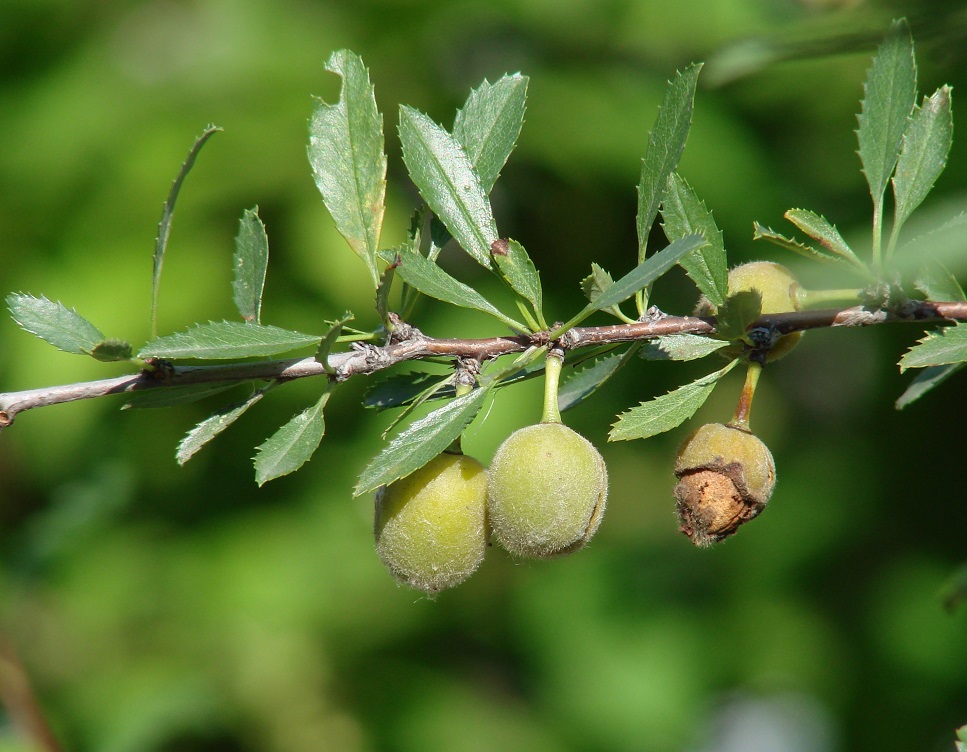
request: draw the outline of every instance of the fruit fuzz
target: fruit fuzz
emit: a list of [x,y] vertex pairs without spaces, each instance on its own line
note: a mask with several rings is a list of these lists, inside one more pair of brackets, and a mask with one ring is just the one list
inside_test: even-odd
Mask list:
[[581,435],[560,423],[548,422],[522,428],[506,439],[496,452],[489,471],[488,504],[494,538],[509,552],[525,557],[544,558],[570,553],[583,547],[597,531],[606,505],[608,481],[604,460],[592,444]]
[[773,492],[776,480],[775,464],[769,448],[745,427],[733,424],[706,424],[695,431],[683,443],[676,460],[675,473],[679,480],[675,492],[680,530],[697,546],[707,546],[733,535],[741,525],[757,516],[765,507]]
[[380,489],[376,495],[374,531],[377,551],[384,564],[399,582],[431,594],[461,584],[477,569],[483,559],[487,544],[486,502],[487,472],[477,460],[461,454],[443,453],[410,475]]

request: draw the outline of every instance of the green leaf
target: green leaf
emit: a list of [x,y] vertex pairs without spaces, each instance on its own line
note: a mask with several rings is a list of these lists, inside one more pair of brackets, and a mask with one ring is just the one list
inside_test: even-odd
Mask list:
[[632,408],[620,415],[609,435],[609,441],[631,440],[647,438],[675,428],[688,419],[703,405],[719,380],[739,362],[734,360],[722,369],[666,394]]
[[[452,375],[431,374],[424,372],[406,372],[392,374],[378,382],[366,392],[363,402],[363,406],[383,410],[409,404],[428,389],[436,386],[452,377]],[[453,391],[451,387],[449,395],[443,392],[440,396],[453,396]]]
[[224,392],[237,386],[236,382],[210,382],[205,383],[153,388],[142,391],[134,392],[132,397],[123,405],[121,409],[148,409],[163,408],[193,403],[214,395]]
[[926,296],[927,300],[936,302],[951,301],[967,301],[963,288],[956,279],[941,263],[934,261],[928,261],[919,271],[914,281],[915,287]]
[[563,384],[558,393],[559,410],[563,412],[576,406],[592,395],[617,372],[628,360],[628,351],[621,353],[613,353],[597,359],[587,366],[574,370],[573,374]]
[[753,240],[766,240],[780,247],[794,252],[817,261],[824,262],[842,263],[843,259],[828,254],[812,246],[804,244],[796,240],[783,235],[754,221],[754,231]]
[[905,354],[899,362],[901,372],[911,368],[959,363],[967,360],[967,324],[958,323],[952,326],[946,327],[930,332]]
[[186,331],[160,337],[148,342],[139,353],[140,357],[152,356],[166,358],[225,359],[268,356],[291,351],[304,347],[319,345],[322,338],[272,326],[223,321],[195,325]]
[[268,240],[263,223],[258,215],[258,207],[251,210],[245,210],[239,224],[239,231],[236,237],[236,248],[234,258],[234,274],[233,287],[235,304],[245,322],[260,323],[261,306],[269,253]]
[[721,306],[727,295],[727,260],[721,232],[716,225],[712,215],[685,180],[676,173],[671,173],[668,178],[662,202],[663,229],[670,242],[694,234],[703,235],[707,242],[695,253],[683,258],[680,264],[702,293],[716,306]]
[[385,183],[387,165],[381,117],[376,105],[373,87],[362,59],[349,50],[333,52],[325,69],[342,77],[339,101],[331,105],[318,99],[310,121],[310,138],[308,154],[316,184],[339,232],[369,269],[374,288],[380,283],[376,259],[384,213]]
[[463,249],[483,266],[489,269],[491,244],[499,237],[489,199],[467,155],[460,144],[444,129],[421,112],[406,106],[401,106],[399,129],[404,161],[411,177],[424,200]]
[[688,254],[705,244],[705,239],[699,235],[690,235],[676,240],[660,251],[646,259],[627,274],[600,292],[597,297],[569,321],[551,333],[552,337],[560,336],[564,332],[577,325],[595,311],[608,309],[619,304],[660,277]]
[[867,76],[857,132],[862,169],[867,179],[872,197],[877,204],[881,201],[887,183],[896,165],[903,137],[915,104],[917,75],[913,44],[908,24],[905,20],[894,21],[886,38],[879,47]]
[[501,275],[514,291],[530,303],[539,319],[543,321],[542,308],[542,288],[539,273],[526,251],[518,242],[512,239],[501,239],[492,244],[492,254]]
[[328,357],[332,347],[340,335],[344,326],[355,318],[351,312],[346,311],[341,318],[331,323],[327,332],[323,336],[316,353],[316,360],[323,364],[326,371],[330,374],[334,373],[334,369],[328,364]]
[[967,244],[967,212],[961,212],[935,228],[906,242],[898,251],[895,266],[900,269],[919,266],[924,258],[927,257],[940,263],[955,266],[962,262]]
[[722,340],[700,335],[686,333],[665,335],[643,343],[639,356],[647,360],[661,360],[688,361],[702,358],[726,346],[727,342]]
[[615,283],[610,273],[593,261],[591,267],[592,270],[590,275],[581,281],[581,290],[590,302],[595,302],[602,292]]
[[523,332],[529,330],[525,325],[504,314],[473,288],[454,279],[436,264],[419,253],[413,252],[405,252],[396,256],[395,271],[405,282],[426,295],[450,304],[465,308],[470,308],[484,312],[497,318],[512,328]]
[[697,79],[702,67],[701,63],[690,65],[669,83],[657,117],[648,138],[648,145],[642,162],[638,193],[637,225],[639,246],[638,261],[643,261],[646,255],[647,242],[665,190],[668,178],[677,168],[679,160],[684,149],[691,123]]
[[415,471],[449,447],[478,413],[490,390],[478,387],[466,395],[456,398],[413,423],[396,437],[380,454],[376,456],[362,472],[354,490],[354,496],[373,491],[382,485],[386,485]]
[[114,339],[107,339],[97,344],[90,352],[91,356],[97,360],[103,362],[117,362],[130,361],[133,357],[133,352],[131,344],[125,341]]
[[964,367],[965,363],[960,362],[939,366],[929,366],[918,372],[905,391],[895,402],[895,408],[899,410],[904,408],[944,382]]
[[862,267],[862,263],[842,237],[837,228],[822,216],[808,210],[798,209],[789,209],[783,216],[802,231],[817,241],[831,253]]
[[744,338],[750,325],[760,317],[761,311],[762,297],[758,290],[753,289],[739,292],[728,297],[716,314],[716,336],[721,339],[731,341]]
[[156,332],[156,326],[162,268],[171,229],[175,207],[180,190],[185,179],[192,168],[201,149],[210,137],[223,129],[210,124],[195,141],[180,169],[170,189],[169,194],[163,206],[162,217],[159,223],[153,259],[152,287],[150,317],[150,328],[153,337]]
[[951,108],[951,87],[943,86],[929,98],[924,98],[922,106],[916,109],[911,123],[904,137],[893,182],[895,201],[895,227],[902,226],[912,213],[923,201],[944,169],[952,143],[953,122]]
[[106,339],[99,329],[73,309],[68,309],[60,303],[51,301],[43,296],[39,298],[23,293],[10,293],[6,299],[8,308],[15,322],[25,330],[63,351],[76,354],[90,354]]
[[176,460],[179,465],[183,465],[205,446],[231,425],[253,405],[262,399],[265,393],[263,388],[255,391],[245,400],[222,409],[205,419],[188,432],[179,444],[176,453]]
[[528,78],[519,74],[504,75],[492,85],[486,81],[472,91],[463,108],[458,110],[454,124],[453,136],[463,147],[468,158],[475,169],[484,193],[489,194],[514,146],[521,130],[524,116]]
[[326,390],[314,405],[304,410],[289,421],[258,447],[254,463],[257,484],[261,486],[269,481],[297,470],[309,460],[320,444],[325,432],[324,408],[332,392]]

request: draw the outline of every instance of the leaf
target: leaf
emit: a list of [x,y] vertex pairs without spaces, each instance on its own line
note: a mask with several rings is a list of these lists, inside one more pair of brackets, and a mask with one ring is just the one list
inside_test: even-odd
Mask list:
[[258,215],[258,207],[251,210],[245,210],[239,224],[239,231],[236,237],[236,248],[234,258],[234,278],[233,282],[234,300],[239,313],[246,322],[260,323],[261,306],[269,253],[268,240],[264,225]]
[[484,193],[489,194],[514,146],[521,130],[524,116],[528,78],[519,74],[504,75],[492,85],[486,81],[472,91],[463,108],[457,111],[453,132],[454,139],[461,144],[477,174]]
[[904,408],[947,380],[966,365],[962,362],[939,366],[930,366],[926,367],[916,375],[902,395],[895,401],[895,408],[899,410]]
[[361,58],[348,50],[333,52],[325,68],[343,78],[338,102],[331,105],[318,99],[310,121],[309,159],[317,187],[338,230],[355,253],[363,260],[370,272],[374,288],[379,284],[376,257],[384,214],[387,160],[384,150],[382,119],[375,102],[374,88]]
[[350,312],[346,311],[341,318],[331,323],[326,333],[323,337],[317,349],[315,358],[318,362],[322,363],[327,373],[334,374],[334,369],[328,364],[328,357],[332,347],[336,342],[346,324],[354,319],[354,315]]
[[911,123],[904,136],[895,174],[893,178],[893,187],[895,199],[895,226],[902,226],[912,213],[922,202],[928,194],[945,167],[952,143],[953,122],[951,108],[951,87],[944,85],[929,98],[924,98],[922,106],[916,109]]
[[632,408],[620,415],[609,434],[609,441],[631,440],[647,438],[675,428],[688,419],[703,405],[719,380],[737,364],[739,360],[734,360],[722,369],[666,394]]
[[761,314],[762,296],[758,290],[753,289],[738,292],[728,297],[725,303],[716,314],[716,334],[718,338],[725,340],[732,341],[744,338],[750,325],[758,319]]
[[201,149],[210,137],[223,129],[209,124],[200,136],[195,140],[170,189],[169,194],[163,206],[162,216],[158,227],[153,258],[152,288],[150,318],[150,329],[153,336],[156,331],[157,314],[159,298],[161,272],[170,234],[176,202],[183,182],[192,168]]
[[928,261],[919,271],[914,281],[915,287],[926,296],[927,300],[936,302],[949,301],[967,301],[963,288],[956,279],[941,263],[934,261]]
[[265,394],[264,388],[255,391],[245,400],[222,409],[205,419],[188,432],[179,444],[176,453],[176,460],[179,465],[183,465],[205,446],[225,430],[252,406],[262,399]]
[[722,340],[700,335],[686,333],[666,335],[644,342],[640,352],[640,357],[647,360],[661,360],[688,361],[702,358],[726,346],[727,342]]
[[704,238],[698,235],[690,235],[676,240],[657,253],[650,256],[627,274],[600,292],[597,297],[569,321],[552,332],[552,336],[558,336],[579,323],[596,311],[608,309],[619,304],[660,277],[684,257],[704,244]]
[[843,259],[828,254],[812,246],[804,244],[794,239],[785,236],[754,221],[754,231],[753,240],[766,240],[778,246],[819,262],[827,262],[842,263]]
[[10,293],[6,299],[8,308],[15,322],[25,330],[63,351],[76,354],[90,354],[106,339],[99,329],[73,309],[68,309],[60,303],[51,301],[43,296],[39,298],[23,293]]
[[817,241],[831,253],[862,267],[862,263],[842,237],[837,228],[822,216],[808,210],[798,209],[789,209],[783,216],[799,229]]
[[326,390],[315,404],[295,416],[258,447],[254,463],[257,484],[261,486],[271,480],[296,471],[309,460],[320,444],[325,432],[324,408],[332,392]]
[[866,79],[857,133],[862,170],[867,179],[874,202],[880,204],[888,181],[896,165],[903,137],[915,104],[917,75],[912,38],[907,22],[902,19],[893,23],[887,36],[878,49]]
[[470,308],[484,312],[500,320],[512,328],[522,332],[529,330],[525,325],[504,314],[473,288],[458,281],[447,273],[436,264],[417,252],[405,252],[396,256],[395,273],[414,288],[431,297],[464,308]]
[[711,214],[686,181],[676,173],[671,173],[668,178],[662,202],[663,229],[670,242],[692,234],[702,234],[707,242],[695,253],[684,258],[680,264],[702,293],[716,306],[721,306],[727,295],[727,260],[721,232],[716,225]]
[[423,199],[463,249],[482,265],[489,269],[491,244],[499,237],[489,199],[467,155],[457,141],[444,129],[422,113],[410,107],[401,106],[399,128],[404,160],[412,180],[417,187]]
[[103,362],[117,362],[130,361],[133,357],[133,352],[131,344],[125,341],[114,339],[107,339],[97,344],[90,352],[91,356],[97,360]]
[[596,359],[588,366],[575,370],[571,376],[563,384],[558,393],[559,410],[563,412],[576,406],[593,394],[616,373],[628,361],[628,350],[624,353],[615,353]]
[[913,347],[908,350],[901,359],[899,363],[901,372],[911,368],[959,363],[967,360],[967,325],[959,323],[952,326],[946,327],[930,332]]
[[362,472],[354,490],[354,496],[373,491],[381,485],[386,485],[415,471],[449,447],[478,413],[489,392],[487,388],[477,388],[466,395],[456,398],[413,423],[376,456]]
[[592,271],[590,275],[581,281],[581,289],[590,302],[594,302],[604,290],[614,284],[614,280],[610,273],[593,261],[591,267]]
[[[393,374],[378,382],[366,392],[363,402],[363,406],[383,410],[409,404],[429,388],[433,388],[442,382],[450,379],[451,375],[432,374],[424,372],[408,372]],[[453,396],[452,388],[449,395],[441,394],[441,396]]]
[[702,67],[702,63],[690,65],[670,81],[657,117],[648,138],[648,145],[642,162],[640,179],[637,190],[638,194],[637,226],[639,247],[638,259],[639,263],[645,259],[647,242],[663,196],[668,178],[675,171],[684,148],[691,123],[697,79]]
[[268,356],[310,346],[318,346],[322,338],[272,326],[223,321],[195,325],[186,331],[160,337],[148,342],[139,353],[140,357],[152,356],[166,358],[224,359]]
[[238,382],[208,382],[205,383],[153,388],[141,391],[134,392],[132,397],[123,405],[121,409],[150,409],[163,408],[193,403],[236,387]]
[[530,303],[539,319],[543,319],[542,312],[542,290],[539,273],[526,251],[518,242],[512,239],[499,239],[492,246],[492,254],[500,273],[513,290]]

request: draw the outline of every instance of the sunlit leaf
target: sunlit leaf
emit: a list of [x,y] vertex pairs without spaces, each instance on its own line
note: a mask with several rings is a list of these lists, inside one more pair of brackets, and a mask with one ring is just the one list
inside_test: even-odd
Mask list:
[[257,484],[261,486],[269,481],[298,470],[309,460],[318,447],[325,433],[324,408],[332,392],[326,390],[315,404],[295,416],[258,447],[254,463]]
[[502,276],[514,291],[530,303],[536,313],[540,316],[543,304],[541,283],[538,271],[524,248],[516,241],[512,239],[502,239],[495,242],[492,247],[492,255]]
[[255,391],[245,400],[222,409],[205,419],[188,432],[178,445],[176,452],[176,460],[179,465],[183,465],[205,446],[225,430],[263,397],[265,393],[262,389]]
[[245,210],[239,224],[234,257],[234,270],[233,287],[235,304],[242,318],[247,322],[260,323],[261,305],[269,254],[268,241],[264,225],[258,215],[257,207],[251,210]]
[[831,253],[862,267],[862,263],[842,237],[837,228],[824,217],[811,211],[802,209],[791,209],[784,213],[785,218],[791,222],[799,229],[817,241]]
[[915,287],[925,295],[927,300],[939,302],[946,301],[963,301],[967,300],[963,289],[955,277],[941,264],[935,261],[929,261],[920,268],[914,280]]
[[628,361],[628,352],[620,353],[614,353],[606,355],[593,361],[589,364],[575,369],[572,375],[561,385],[558,396],[559,404],[559,410],[563,412],[576,406],[592,395],[617,372]]
[[222,321],[196,325],[185,331],[160,337],[146,344],[139,353],[140,357],[152,356],[166,358],[224,359],[266,356],[287,352],[309,346],[319,346],[320,337],[271,326]]
[[376,260],[384,212],[386,161],[381,117],[376,105],[374,91],[362,59],[349,50],[333,52],[325,68],[343,78],[338,103],[331,104],[318,100],[310,121],[309,159],[316,184],[339,232],[369,269],[374,288],[380,283]]
[[843,263],[843,259],[830,255],[812,246],[804,244],[796,240],[783,235],[754,221],[754,229],[753,240],[766,240],[780,247],[817,261],[824,262]]
[[939,366],[929,366],[918,372],[905,391],[894,403],[897,410],[903,409],[929,392],[944,382],[964,367],[965,363],[960,362]]
[[967,324],[959,323],[952,326],[941,328],[928,333],[918,344],[908,350],[901,359],[899,363],[901,372],[911,368],[959,363],[967,360]]
[[91,356],[100,361],[105,362],[119,362],[128,361],[133,358],[133,350],[130,343],[122,340],[114,339],[107,339],[97,344],[90,352]]
[[647,360],[663,360],[686,361],[702,358],[726,346],[727,342],[722,340],[695,334],[684,333],[667,335],[643,342],[640,352],[640,357]]
[[73,309],[68,309],[60,303],[51,301],[45,297],[36,297],[22,293],[11,293],[6,298],[6,303],[14,321],[25,330],[63,351],[76,354],[90,354],[106,339],[99,329]]

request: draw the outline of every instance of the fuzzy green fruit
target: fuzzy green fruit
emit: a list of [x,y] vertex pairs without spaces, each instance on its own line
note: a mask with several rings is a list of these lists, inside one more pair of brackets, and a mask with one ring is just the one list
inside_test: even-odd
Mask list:
[[[801,286],[789,270],[784,266],[773,262],[757,261],[736,266],[728,273],[728,293],[730,297],[742,292],[757,291],[761,298],[761,315],[798,311],[802,308],[800,297]],[[766,363],[775,361],[789,353],[798,343],[802,336],[802,332],[794,332],[780,337],[768,352],[765,358]],[[706,299],[700,302],[698,311],[700,315],[715,315],[718,309]],[[739,354],[732,348],[727,348],[719,352],[728,358],[732,358]]]
[[399,582],[428,593],[435,593],[462,583],[477,569],[483,559],[487,544],[486,500],[487,490],[487,472],[477,460],[464,455],[443,453],[410,475],[378,490],[376,496],[374,528],[377,552],[385,565]]
[[542,558],[574,552],[584,546],[598,529],[606,504],[608,481],[604,460],[592,444],[581,435],[560,423],[542,423],[520,429],[507,438],[496,452],[490,467],[488,496],[490,519],[494,537],[509,552],[522,556]]
[[775,487],[776,475],[772,454],[763,442],[745,429],[734,425],[706,424],[691,434],[682,445],[676,460],[675,473],[679,480],[675,490],[680,529],[697,546],[707,546],[722,540],[736,532],[739,526],[758,515],[766,506]]

